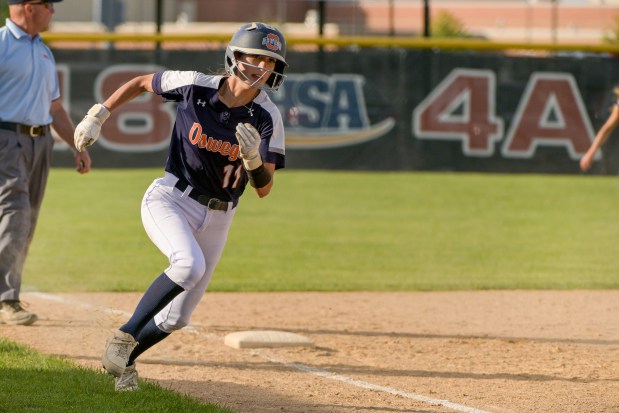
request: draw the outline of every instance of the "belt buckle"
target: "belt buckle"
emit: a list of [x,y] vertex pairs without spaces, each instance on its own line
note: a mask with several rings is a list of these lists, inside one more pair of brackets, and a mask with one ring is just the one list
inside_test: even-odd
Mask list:
[[30,125],[29,133],[30,137],[37,137],[41,135],[41,133],[35,133],[35,129],[39,129],[42,127],[39,125],[32,125],[31,127]]
[[[208,208],[215,210],[224,210],[222,204],[223,202],[216,198],[211,198],[208,202]],[[227,204],[225,210],[227,211]]]

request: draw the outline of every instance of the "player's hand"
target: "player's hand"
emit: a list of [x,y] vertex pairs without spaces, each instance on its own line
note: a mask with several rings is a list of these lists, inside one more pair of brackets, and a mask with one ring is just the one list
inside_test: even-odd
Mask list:
[[583,172],[586,172],[592,166],[593,160],[595,153],[590,150],[583,156],[583,157],[580,161],[580,167]]
[[109,110],[100,104],[95,104],[88,112],[84,119],[79,123],[75,129],[74,138],[74,142],[76,149],[80,152],[84,151],[85,148],[93,144],[98,139],[103,122],[110,116]]
[[239,143],[240,155],[247,170],[253,170],[261,166],[263,163],[259,153],[259,147],[261,139],[259,132],[255,128],[255,127],[248,123],[238,123],[236,129],[236,136]]
[[584,172],[585,172],[591,167],[592,161],[591,163],[591,158],[585,155],[580,161],[580,169]]

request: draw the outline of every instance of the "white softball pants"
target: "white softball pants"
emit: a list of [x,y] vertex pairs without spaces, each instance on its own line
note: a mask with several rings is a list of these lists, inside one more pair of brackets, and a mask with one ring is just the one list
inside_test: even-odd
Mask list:
[[166,173],[164,177],[156,179],[147,190],[142,201],[141,214],[144,227],[151,240],[168,259],[170,264],[165,272],[169,278],[185,290],[160,312],[155,317],[155,324],[165,332],[170,333],[189,324],[191,315],[204,294],[217,264],[222,254],[236,209],[230,209],[226,212],[211,209],[188,197],[191,187],[182,192],[174,187],[177,179],[174,175]]

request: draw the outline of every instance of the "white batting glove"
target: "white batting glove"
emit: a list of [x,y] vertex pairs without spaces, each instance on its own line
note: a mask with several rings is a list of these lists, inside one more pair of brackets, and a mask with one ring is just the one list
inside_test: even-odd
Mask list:
[[101,104],[95,104],[87,113],[83,120],[79,123],[75,129],[74,138],[74,143],[76,148],[79,152],[83,152],[85,148],[93,144],[98,139],[103,122],[107,120],[110,115],[110,111]]
[[263,164],[259,151],[259,147],[261,139],[259,132],[255,128],[255,127],[248,123],[238,123],[236,129],[236,136],[239,143],[240,155],[247,170],[254,170]]

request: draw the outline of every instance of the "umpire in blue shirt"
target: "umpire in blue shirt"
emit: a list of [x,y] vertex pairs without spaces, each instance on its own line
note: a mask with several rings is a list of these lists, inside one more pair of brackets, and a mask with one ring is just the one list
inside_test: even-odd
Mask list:
[[[8,0],[9,14],[4,27],[0,28],[0,324],[29,325],[37,321],[37,315],[24,309],[19,297],[23,267],[34,232],[42,201],[51,163],[53,140],[50,127],[54,129],[59,137],[73,147],[74,126],[62,104],[55,61],[50,49],[43,43],[39,33],[47,30],[53,17],[55,4],[63,0]],[[75,164],[78,172],[83,174],[90,170],[91,162],[88,152],[75,152]]]

